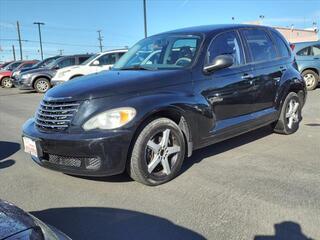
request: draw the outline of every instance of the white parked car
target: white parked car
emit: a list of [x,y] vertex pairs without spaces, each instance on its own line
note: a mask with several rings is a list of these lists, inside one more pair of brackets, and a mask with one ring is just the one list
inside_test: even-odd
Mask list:
[[127,49],[122,49],[118,50],[112,50],[96,54],[91,57],[81,64],[79,65],[67,67],[58,70],[55,75],[51,80],[51,84],[54,85],[60,84],[74,78],[86,75],[100,72],[104,70],[109,70],[113,65],[123,54],[127,52]]

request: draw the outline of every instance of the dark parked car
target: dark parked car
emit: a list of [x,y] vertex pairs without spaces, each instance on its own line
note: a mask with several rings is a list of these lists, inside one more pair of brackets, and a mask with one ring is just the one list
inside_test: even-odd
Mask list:
[[22,73],[18,79],[14,79],[14,85],[19,87],[22,90],[30,90],[35,89],[37,92],[42,93],[46,92],[51,86],[50,80],[55,74],[57,70],[67,66],[78,65],[82,63],[93,55],[88,54],[83,55],[79,55],[65,56],[59,58],[47,65],[43,68],[39,68]]
[[45,167],[75,175],[100,176],[118,174],[126,170],[133,179],[147,185],[157,185],[168,181],[177,176],[185,158],[195,150],[266,125],[271,125],[277,133],[291,134],[297,131],[301,117],[301,112],[307,93],[305,83],[297,69],[294,57],[288,44],[277,31],[269,27],[246,25],[214,25],[177,30],[149,37],[140,41],[127,52],[114,66],[112,70],[101,74],[85,76],[52,89],[46,93],[34,117],[26,122],[23,127],[23,139],[26,152],[30,153],[34,161]]
[[38,219],[31,215],[25,212],[21,209],[8,202],[0,200],[0,239],[3,240],[63,240],[67,240],[71,239],[55,228],[47,225],[42,222]]
[[316,41],[318,42],[305,42],[297,43],[293,44],[294,50],[296,54],[296,59],[298,66],[298,68],[302,75],[306,83],[308,91],[309,90],[313,90],[317,87],[319,83],[320,63],[320,41]]
[[20,74],[25,73],[23,72],[29,71],[34,69],[43,68],[47,66],[50,63],[61,57],[62,56],[53,56],[55,57],[50,57],[43,60],[34,65],[29,67],[25,67],[21,69],[13,71],[12,76],[12,78],[17,80],[18,79],[20,78]]

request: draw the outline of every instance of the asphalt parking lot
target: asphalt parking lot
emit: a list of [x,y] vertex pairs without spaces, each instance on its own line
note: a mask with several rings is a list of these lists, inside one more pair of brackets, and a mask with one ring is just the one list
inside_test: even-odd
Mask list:
[[320,239],[320,88],[309,93],[299,131],[295,135],[287,136],[275,134],[267,127],[206,148],[195,152],[193,156],[185,162],[181,175],[169,183],[156,187],[148,187],[130,180],[125,174],[113,177],[97,178],[83,178],[71,176],[38,167],[21,148],[21,128],[23,123],[32,116],[42,96],[33,92],[20,92],[16,89],[0,89],[0,198],[12,202],[50,224],[60,229],[75,239],[260,239]]

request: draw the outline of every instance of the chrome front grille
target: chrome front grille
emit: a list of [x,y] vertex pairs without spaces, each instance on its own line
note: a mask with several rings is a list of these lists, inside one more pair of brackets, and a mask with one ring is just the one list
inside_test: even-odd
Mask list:
[[76,102],[46,101],[47,100],[42,100],[36,114],[35,122],[37,127],[43,130],[48,130],[59,131],[67,129],[70,125],[73,118],[78,109],[80,104]]

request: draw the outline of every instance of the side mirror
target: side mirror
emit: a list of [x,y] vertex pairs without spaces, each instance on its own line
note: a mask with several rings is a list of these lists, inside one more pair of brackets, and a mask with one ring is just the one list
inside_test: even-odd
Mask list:
[[54,70],[56,70],[60,69],[59,65],[58,65],[54,67]]
[[229,67],[233,65],[234,64],[233,57],[229,55],[220,55],[215,58],[214,59],[211,64],[208,65],[204,67],[204,71],[209,73],[217,70]]
[[100,64],[99,60],[96,60],[91,64],[95,66],[101,65]]

